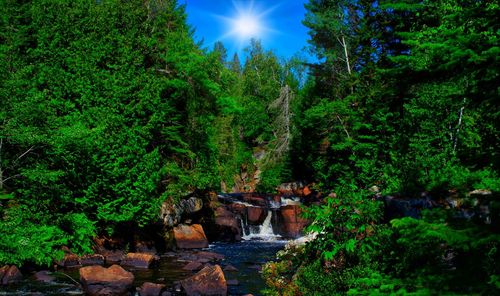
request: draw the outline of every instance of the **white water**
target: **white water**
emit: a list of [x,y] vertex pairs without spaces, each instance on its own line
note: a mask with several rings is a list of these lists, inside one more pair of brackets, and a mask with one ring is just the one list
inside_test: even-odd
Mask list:
[[[244,234],[241,239],[248,240],[263,240],[267,241],[276,240],[280,238],[281,238],[281,236],[273,232],[272,223],[271,224],[272,216],[272,211],[269,210],[265,219],[262,225],[255,227],[250,226],[249,228],[250,232],[249,234]],[[242,225],[243,232],[245,232],[244,229],[244,225]]]

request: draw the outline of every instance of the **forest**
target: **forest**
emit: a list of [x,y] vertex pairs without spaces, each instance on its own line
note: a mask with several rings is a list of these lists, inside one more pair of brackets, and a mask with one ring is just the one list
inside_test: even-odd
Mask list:
[[[492,0],[309,0],[302,23],[309,29],[310,50],[317,58],[317,62],[307,62],[299,55],[289,59],[280,57],[255,38],[245,50],[245,59],[230,55],[221,41],[210,49],[195,40],[182,1],[168,0],[22,0],[1,0],[0,13],[0,264],[49,266],[64,256],[63,246],[78,254],[92,254],[95,237],[111,235],[126,224],[141,229],[157,223],[161,205],[167,198],[179,202],[194,191],[231,192],[233,187],[245,191],[274,192],[281,183],[301,180],[323,195],[321,202],[304,208],[304,217],[312,221],[306,229],[316,237],[303,246],[279,251],[277,260],[264,266],[265,295],[495,295],[500,289],[500,3]],[[403,198],[418,205],[417,216],[391,217],[387,214],[388,197]],[[258,173],[258,183],[249,179]]]

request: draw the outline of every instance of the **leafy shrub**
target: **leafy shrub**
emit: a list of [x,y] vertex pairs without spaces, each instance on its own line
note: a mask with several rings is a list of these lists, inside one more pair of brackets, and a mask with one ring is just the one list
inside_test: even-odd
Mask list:
[[0,223],[0,228],[2,231],[0,237],[0,264],[13,264],[20,265],[26,262],[31,262],[40,265],[50,266],[54,260],[58,260],[62,258],[64,254],[60,248],[68,243],[68,235],[56,226],[44,225],[40,225],[29,220],[30,216],[30,211],[26,208],[16,206],[8,209]]

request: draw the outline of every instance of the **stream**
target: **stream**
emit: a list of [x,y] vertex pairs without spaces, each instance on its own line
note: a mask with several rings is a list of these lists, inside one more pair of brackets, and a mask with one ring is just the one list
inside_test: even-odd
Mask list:
[[[261,276],[261,268],[262,264],[271,261],[275,258],[276,252],[283,248],[286,243],[284,240],[269,240],[253,239],[251,240],[244,240],[238,243],[230,243],[218,242],[211,244],[208,248],[203,250],[224,255],[225,259],[220,262],[224,265],[232,265],[238,269],[233,272],[229,271],[225,272],[226,281],[235,282],[230,280],[237,280],[238,285],[228,285],[228,291],[229,295],[243,295],[248,294],[261,295],[261,291],[265,288],[265,283]],[[73,269],[65,269],[58,273],[52,274],[56,277],[56,281],[52,283],[44,283],[36,281],[33,276],[26,276],[22,282],[16,285],[0,287],[0,295],[83,295],[82,290],[75,285],[65,274],[78,281],[79,276],[77,267]],[[186,262],[178,261],[175,253],[162,254],[158,265],[150,269],[142,269],[130,270],[134,273],[135,279],[134,286],[139,287],[145,282],[163,283],[170,287],[174,286],[175,282],[186,278],[194,273],[182,269]]]

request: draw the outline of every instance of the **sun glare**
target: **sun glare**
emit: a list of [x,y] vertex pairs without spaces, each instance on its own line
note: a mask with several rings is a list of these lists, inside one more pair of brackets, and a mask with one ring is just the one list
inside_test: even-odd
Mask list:
[[226,25],[227,29],[226,33],[219,38],[221,39],[232,38],[236,40],[240,48],[246,45],[251,38],[264,39],[269,32],[277,32],[270,28],[269,24],[264,18],[278,7],[278,5],[276,5],[266,9],[262,9],[262,7],[256,7],[254,1],[237,1],[239,2],[233,1],[234,13],[231,17],[225,16],[216,16],[223,20]]
[[252,15],[240,15],[239,17],[234,20],[234,30],[240,37],[247,38],[258,37],[260,28],[259,20],[256,17]]

